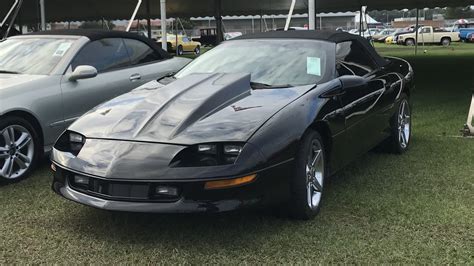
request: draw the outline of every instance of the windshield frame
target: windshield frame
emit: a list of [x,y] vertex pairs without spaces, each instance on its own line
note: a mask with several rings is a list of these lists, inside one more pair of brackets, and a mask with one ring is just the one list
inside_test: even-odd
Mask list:
[[[176,73],[174,77],[178,79],[185,77],[183,74],[189,67],[193,67],[193,65],[197,64],[198,60],[206,60],[206,54],[219,47],[223,45],[231,43],[246,42],[264,41],[281,42],[281,41],[290,42],[294,43],[295,47],[298,48],[298,42],[313,42],[328,45],[326,48],[330,48],[330,51],[326,51],[325,66],[325,70],[323,74],[320,79],[313,83],[303,84],[290,84],[286,87],[295,87],[311,85],[315,85],[325,83],[335,78],[336,72],[336,65],[335,61],[336,49],[336,43],[331,41],[323,40],[310,39],[300,38],[269,38],[247,39],[243,38],[245,39],[230,40],[223,43],[217,46],[208,52],[202,55],[195,59]],[[283,84],[273,84],[269,87],[281,88]],[[193,72],[192,74],[204,74],[207,72]],[[254,79],[250,81],[255,82]]]
[[48,76],[57,75],[63,75],[66,71],[69,65],[69,63],[75,55],[78,49],[90,41],[87,37],[75,35],[39,35],[29,34],[27,35],[20,35],[11,37],[4,40],[5,41],[11,40],[34,39],[48,39],[65,40],[72,41],[72,45],[68,50],[56,64],[48,73],[36,74],[21,73],[19,74],[34,75],[44,75]]

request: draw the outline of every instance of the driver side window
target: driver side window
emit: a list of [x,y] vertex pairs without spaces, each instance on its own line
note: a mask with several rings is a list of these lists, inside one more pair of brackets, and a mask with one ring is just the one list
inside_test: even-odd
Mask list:
[[89,65],[95,67],[99,73],[113,70],[125,67],[130,66],[131,62],[124,42],[121,38],[105,38],[88,43],[81,49],[74,59],[71,64],[73,70],[80,65]]
[[369,55],[361,45],[357,42],[349,41],[337,43],[336,50],[336,63],[337,71],[339,76],[350,75],[364,76],[365,75],[376,69],[376,65]]

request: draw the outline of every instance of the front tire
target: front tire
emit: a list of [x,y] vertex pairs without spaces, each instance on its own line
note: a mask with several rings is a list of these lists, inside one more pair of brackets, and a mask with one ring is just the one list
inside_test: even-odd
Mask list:
[[415,45],[415,41],[412,39],[408,39],[405,41],[405,45],[408,46],[414,46]]
[[11,183],[19,181],[27,177],[35,167],[40,156],[40,142],[37,133],[32,125],[26,120],[20,117],[8,117],[0,120],[0,182],[7,183]]
[[194,50],[195,55],[200,55],[200,46],[197,46]]
[[324,181],[327,174],[326,155],[324,143],[320,134],[313,130],[309,130],[304,136],[299,148],[296,158],[294,176],[291,181],[291,197],[289,207],[289,211],[292,217],[298,219],[307,220],[312,218],[318,214],[320,210],[321,203],[323,192]]

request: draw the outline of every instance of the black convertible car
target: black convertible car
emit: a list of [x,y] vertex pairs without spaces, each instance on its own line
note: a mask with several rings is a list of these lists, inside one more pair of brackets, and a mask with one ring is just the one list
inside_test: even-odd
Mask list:
[[221,212],[261,204],[277,204],[288,209],[294,217],[308,219],[318,213],[326,179],[359,156],[382,143],[388,151],[402,153],[409,147],[411,130],[409,95],[413,84],[413,70],[405,60],[380,57],[365,39],[348,33],[317,31],[278,31],[240,37],[222,44],[199,57],[176,74],[147,84],[97,107],[75,122],[56,142],[52,154],[54,175],[53,190],[67,199],[90,206],[109,210],[139,212]]

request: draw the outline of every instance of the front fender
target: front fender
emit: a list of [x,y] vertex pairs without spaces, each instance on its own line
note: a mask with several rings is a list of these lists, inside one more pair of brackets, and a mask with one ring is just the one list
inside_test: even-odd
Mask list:
[[297,151],[300,140],[308,129],[317,123],[324,123],[329,130],[329,138],[345,129],[343,119],[339,126],[335,127],[332,122],[340,108],[340,104],[338,98],[321,98],[320,95],[340,84],[340,80],[336,79],[327,83],[319,85],[281,110],[270,119],[247,141],[260,148],[263,155],[266,159],[267,164],[271,165],[282,162],[294,159]]

